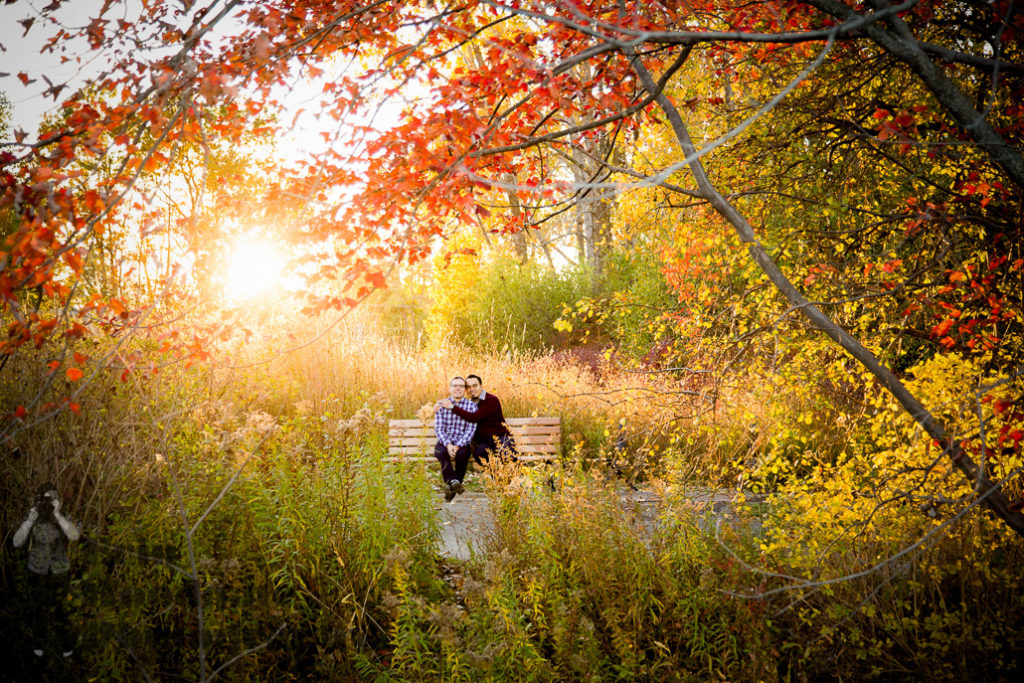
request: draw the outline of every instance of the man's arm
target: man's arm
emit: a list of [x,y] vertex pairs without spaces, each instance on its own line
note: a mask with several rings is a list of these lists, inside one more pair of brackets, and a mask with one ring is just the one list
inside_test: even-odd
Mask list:
[[58,523],[69,541],[74,542],[78,540],[80,536],[80,531],[71,521],[60,512],[60,504],[58,500],[55,503],[54,515],[58,522]]
[[461,418],[472,423],[477,424],[500,413],[501,409],[501,405],[497,398],[492,394],[488,394],[487,398],[475,405],[477,412],[472,412],[459,406],[453,406],[452,411]]
[[38,511],[34,505],[30,510],[26,519],[24,520],[15,533],[12,540],[14,547],[21,547],[27,539],[30,530],[38,515]]

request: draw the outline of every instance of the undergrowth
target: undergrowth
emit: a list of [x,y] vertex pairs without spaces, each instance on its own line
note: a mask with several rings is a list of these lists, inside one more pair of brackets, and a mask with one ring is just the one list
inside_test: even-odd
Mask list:
[[[844,412],[851,428],[836,435],[802,419],[777,439],[768,438],[789,400],[794,416],[825,410],[811,392],[783,394],[774,387],[709,387],[683,410],[679,397],[662,400],[667,378],[631,376],[551,357],[485,357],[467,352],[378,354],[368,346],[346,346],[329,360],[325,345],[261,369],[168,370],[123,382],[115,375],[97,378],[79,394],[83,408],[37,424],[22,421],[9,434],[2,487],[5,528],[14,530],[28,509],[27,491],[40,480],[54,480],[85,537],[74,546],[65,606],[80,643],[63,674],[100,680],[170,679],[457,680],[965,680],[1012,680],[1024,661],[1013,635],[1024,623],[1024,598],[1019,590],[1020,542],[948,485],[949,500],[932,516],[903,492],[909,472],[887,468],[900,442],[866,437],[889,419],[884,398],[866,396],[871,412]],[[560,464],[483,479],[495,521],[493,533],[474,559],[464,562],[438,556],[440,499],[434,468],[385,462],[387,419],[413,416],[453,375],[475,369],[505,402],[507,415],[558,414],[565,420]],[[6,545],[0,568],[9,680],[33,674],[25,554]],[[748,498],[731,503],[732,521],[699,504],[693,484],[736,487],[737,471]],[[6,397],[44,377],[44,371],[12,361],[3,377]],[[622,502],[625,482],[641,483],[661,501],[657,516]]]

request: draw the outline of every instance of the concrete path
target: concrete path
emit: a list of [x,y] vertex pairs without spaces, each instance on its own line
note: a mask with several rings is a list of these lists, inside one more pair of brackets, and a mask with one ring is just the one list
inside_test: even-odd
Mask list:
[[493,520],[487,496],[481,492],[467,492],[458,496],[450,503],[443,502],[443,498],[439,496],[441,521],[443,526],[441,555],[466,561],[475,553],[481,555],[484,551],[484,542],[493,531]]
[[[441,555],[455,559],[466,560],[485,552],[485,543],[493,532],[493,520],[487,496],[481,492],[466,492],[447,504],[438,494],[438,506],[442,527]],[[698,528],[709,531],[722,524],[734,524],[735,520],[732,511],[733,492],[694,489],[686,491],[686,498],[691,503]],[[644,532],[651,533],[656,529],[658,517],[662,504],[661,498],[653,492],[624,490],[620,495],[624,511],[631,514],[633,524],[642,528]],[[760,520],[747,520],[742,524],[755,533],[760,533]]]

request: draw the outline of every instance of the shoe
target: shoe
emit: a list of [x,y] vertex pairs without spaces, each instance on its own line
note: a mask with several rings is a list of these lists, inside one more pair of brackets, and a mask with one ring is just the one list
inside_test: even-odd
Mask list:
[[454,482],[449,482],[445,489],[444,493],[444,497],[446,502],[451,502],[456,495],[456,491],[452,483]]
[[454,490],[456,494],[464,494],[464,486],[460,480],[454,480],[450,484]]

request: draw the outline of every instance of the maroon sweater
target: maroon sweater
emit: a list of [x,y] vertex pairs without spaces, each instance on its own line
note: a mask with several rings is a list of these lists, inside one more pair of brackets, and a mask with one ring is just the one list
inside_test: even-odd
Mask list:
[[477,412],[473,413],[458,407],[452,407],[453,412],[460,417],[469,422],[477,424],[476,432],[473,440],[478,443],[493,443],[493,437],[499,437],[511,435],[506,426],[501,404],[498,398],[490,393],[485,393],[485,397],[477,403]]

